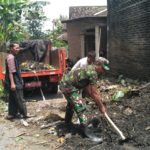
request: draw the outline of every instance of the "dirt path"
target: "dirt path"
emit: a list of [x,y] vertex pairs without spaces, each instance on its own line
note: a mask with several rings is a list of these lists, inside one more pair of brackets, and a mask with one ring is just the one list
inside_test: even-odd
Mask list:
[[[44,120],[49,119],[47,118],[52,117],[52,115],[60,113],[60,117],[62,112],[62,116],[64,115],[64,111],[60,111],[59,107],[63,109],[64,109],[65,103],[64,99],[61,93],[60,92],[56,95],[45,95],[46,101],[46,102],[43,101],[41,96],[39,92],[37,93],[31,93],[25,98],[28,100],[27,104],[28,112],[33,115],[35,115],[35,116],[26,120],[28,122],[29,126],[25,126],[22,124],[20,119],[16,119],[12,121],[5,120],[4,117],[7,113],[3,114],[1,114],[0,121],[0,150],[50,150],[57,149],[60,145],[62,143],[57,142],[58,136],[53,134],[49,134],[48,132],[49,128],[48,128],[41,130],[41,125],[45,124]],[[52,114],[48,113],[51,112],[48,110],[52,109],[54,113]],[[60,118],[56,118],[56,120],[58,119]]]
[[[51,143],[51,141],[52,139],[46,139],[43,134],[39,133],[41,132],[37,130],[39,129],[34,128],[33,130],[30,128],[25,128],[18,124],[20,123],[17,121],[9,123],[9,122],[2,120],[1,119],[1,123],[0,130],[2,131],[0,134],[0,149],[3,150],[35,150],[33,149],[39,150],[43,149],[47,150],[50,149],[54,149],[55,145]],[[49,140],[49,142],[47,141]]]

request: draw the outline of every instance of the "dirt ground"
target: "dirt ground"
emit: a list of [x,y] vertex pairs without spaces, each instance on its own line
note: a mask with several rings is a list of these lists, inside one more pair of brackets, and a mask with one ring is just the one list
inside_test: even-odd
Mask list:
[[[121,79],[107,78],[99,80],[99,89],[101,93],[103,102],[105,103],[107,110],[109,116],[129,140],[124,143],[120,142],[120,137],[114,130],[106,120],[98,111],[96,106],[87,98],[86,101],[88,108],[92,108],[93,112],[100,120],[100,124],[98,128],[98,133],[103,139],[103,144],[98,144],[94,143],[88,140],[88,138],[83,138],[79,133],[78,129],[78,125],[74,125],[69,133],[66,129],[63,120],[65,112],[65,108],[66,102],[61,93],[60,92],[56,95],[45,94],[46,100],[47,101],[43,101],[41,96],[40,91],[28,94],[26,96],[28,112],[34,116],[25,121],[28,122],[28,126],[23,125],[20,119],[13,120],[12,122],[5,120],[4,117],[8,112],[1,113],[0,122],[1,123],[0,130],[1,128],[0,137],[0,150],[26,150],[41,149],[46,150],[51,149],[76,150],[101,150],[146,150],[150,149],[150,85],[145,82],[141,82],[128,79]],[[122,90],[124,94],[121,98],[116,96],[115,93],[121,92]],[[43,129],[44,125],[48,125],[50,126]],[[76,118],[74,115],[74,123],[76,123]],[[52,123],[58,123],[53,125]],[[62,136],[60,139],[60,134]]]
[[[4,116],[8,115],[7,114],[7,106],[5,106],[5,111],[0,114],[1,115],[0,120],[0,130],[3,132],[0,132],[0,150],[35,150],[33,149],[39,150],[44,149],[42,150],[57,149],[61,144],[58,140],[57,142],[58,138],[56,131],[54,131],[54,127],[51,128],[41,129],[41,126],[46,124],[46,125],[51,122],[55,122],[55,120],[62,120],[63,117],[64,119],[64,113],[66,102],[60,92],[59,91],[57,95],[50,95],[46,93],[45,95],[46,101],[43,101],[40,91],[35,91],[33,92],[28,92],[28,94],[24,97],[27,101],[27,109],[29,114],[33,116],[33,117],[27,119],[22,122],[22,119],[15,119],[11,121],[4,119]],[[53,132],[49,131],[52,130]]]

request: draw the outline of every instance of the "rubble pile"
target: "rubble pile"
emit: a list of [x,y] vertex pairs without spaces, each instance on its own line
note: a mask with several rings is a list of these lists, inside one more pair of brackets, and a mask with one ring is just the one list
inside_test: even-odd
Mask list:
[[[137,81],[129,79],[121,79],[107,78],[103,79],[99,79],[98,86],[101,93],[102,102],[106,105],[106,109],[110,117],[119,128],[129,140],[124,144],[119,143],[120,138],[104,117],[98,110],[94,103],[90,98],[86,97],[85,103],[87,104],[87,110],[88,110],[100,119],[100,123],[98,133],[104,140],[102,144],[98,144],[93,143],[86,138],[83,138],[80,134],[78,128],[78,122],[75,114],[73,120],[74,126],[68,130],[67,130],[63,120],[65,113],[65,107],[66,103],[62,104],[64,105],[59,104],[59,106],[45,105],[42,106],[41,101],[39,107],[36,106],[36,111],[39,114],[37,118],[29,121],[37,125],[35,126],[40,126],[41,130],[46,130],[49,137],[56,136],[56,141],[61,144],[60,148],[67,150],[71,149],[86,150],[93,149],[97,150],[101,149],[105,150],[114,149],[124,149],[122,150],[131,149],[136,149],[140,148],[142,149],[146,149],[150,148],[150,118],[149,116],[150,112],[149,107],[150,109],[150,92],[149,94],[150,85],[149,83]],[[31,104],[31,102],[29,107],[33,107]],[[44,104],[46,103],[42,102]],[[40,110],[37,109],[40,108]]]
[[74,150],[76,149],[81,150],[101,150],[99,149],[108,150],[112,149],[114,150],[118,149],[119,150],[139,149],[148,150],[150,147],[150,116],[149,118],[150,110],[150,83],[142,82],[129,79],[119,79],[110,78],[106,79],[100,79],[98,85],[100,92],[101,90],[101,95],[102,101],[106,104],[106,108],[108,113],[110,117],[129,140],[124,143],[120,143],[120,138],[104,117],[98,111],[97,107],[94,107],[94,103],[91,103],[88,98],[88,107],[92,107],[93,111],[101,121],[99,128],[99,134],[104,140],[102,144],[97,145],[91,142],[86,138],[83,138],[77,134],[72,136],[72,138],[66,140],[65,144],[63,145],[63,149],[67,150],[71,149]]

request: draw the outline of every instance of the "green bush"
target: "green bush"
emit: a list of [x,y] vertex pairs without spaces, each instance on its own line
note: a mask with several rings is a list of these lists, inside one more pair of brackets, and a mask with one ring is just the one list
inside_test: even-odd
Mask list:
[[1,99],[0,100],[0,113],[4,111],[5,106],[5,102]]
[[4,93],[4,90],[1,79],[0,82],[0,99],[2,97]]

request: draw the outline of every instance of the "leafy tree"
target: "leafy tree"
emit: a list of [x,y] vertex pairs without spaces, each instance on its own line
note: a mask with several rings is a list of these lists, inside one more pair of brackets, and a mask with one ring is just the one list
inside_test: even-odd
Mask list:
[[5,50],[6,50],[6,43],[10,41],[21,41],[25,39],[51,39],[54,48],[55,47],[66,47],[66,43],[57,39],[60,34],[61,34],[63,30],[61,22],[61,20],[65,18],[61,15],[60,18],[54,20],[53,25],[53,29],[52,31],[50,30],[44,33],[42,30],[43,25],[47,18],[44,14],[43,7],[50,3],[43,1],[38,1],[30,3],[29,4],[29,0],[11,0],[9,1],[5,0],[1,0],[0,7],[0,51]]
[[43,6],[47,6],[45,5],[49,4],[49,2],[43,1],[35,1],[37,2],[30,3],[27,10],[25,12],[25,16],[24,14],[26,24],[25,22],[25,24],[30,34],[30,39],[39,39],[44,37],[44,31],[43,33],[42,28],[44,23],[47,19],[48,18],[44,15]]
[[10,41],[21,41],[25,39],[43,38],[44,34],[42,31],[41,32],[43,23],[46,19],[46,17],[44,16],[43,7],[49,2],[42,2],[44,1],[39,2],[29,3],[29,0],[1,0],[0,7],[0,51],[5,50],[6,50],[6,43]]
[[11,41],[17,40],[23,38],[25,34],[24,35],[25,31],[24,32],[23,27],[21,25],[21,19],[22,11],[28,1],[29,0],[18,0],[10,1],[2,0],[2,2],[0,4],[0,50],[6,50],[6,44],[7,42],[13,40]]
[[63,33],[63,24],[61,22],[62,19],[64,19],[64,16],[60,16],[59,18],[53,20],[53,30],[51,30],[47,31],[48,35],[47,36],[48,39],[51,39],[52,43],[52,46],[55,47],[67,47],[68,43],[67,45],[67,42],[63,41],[58,39],[58,36]]

